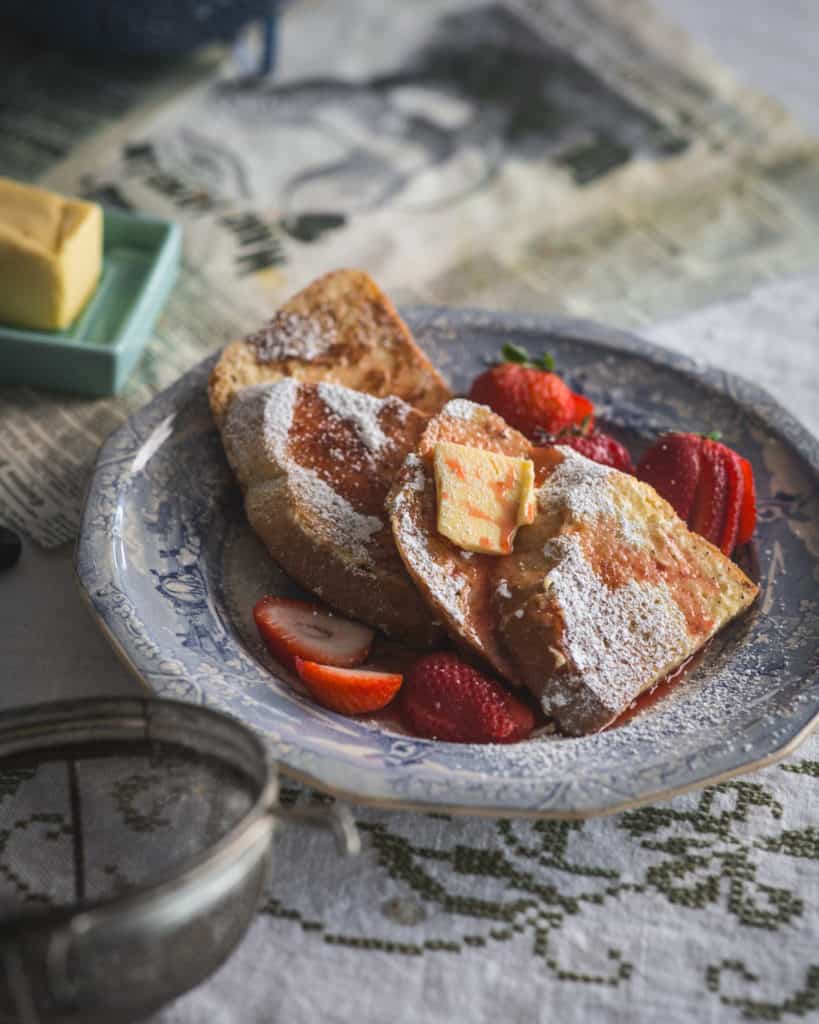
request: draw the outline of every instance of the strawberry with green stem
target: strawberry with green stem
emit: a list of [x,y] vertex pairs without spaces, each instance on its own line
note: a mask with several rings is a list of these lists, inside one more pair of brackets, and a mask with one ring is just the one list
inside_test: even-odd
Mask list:
[[594,415],[593,404],[582,395],[574,393],[555,372],[553,358],[547,353],[533,359],[525,348],[507,342],[502,348],[502,361],[478,376],[473,383],[468,396],[471,400],[488,406],[514,427],[530,438],[538,431],[555,434]]

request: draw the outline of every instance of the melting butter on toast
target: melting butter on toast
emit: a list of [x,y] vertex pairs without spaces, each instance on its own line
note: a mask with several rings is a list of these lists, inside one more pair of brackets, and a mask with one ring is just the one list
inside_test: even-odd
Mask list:
[[[456,640],[478,654],[511,682],[526,684],[565,733],[580,735],[600,729],[620,714],[636,696],[670,673],[755,600],[758,589],[735,564],[701,536],[692,532],[653,488],[631,476],[593,462],[568,447],[535,448],[485,408],[460,400],[450,403],[429,424],[398,475],[388,503],[397,546],[415,582]],[[493,556],[461,552],[435,530],[435,495],[430,466],[430,440],[448,440],[533,459],[536,467],[537,512],[534,524],[521,527],[511,555]]]

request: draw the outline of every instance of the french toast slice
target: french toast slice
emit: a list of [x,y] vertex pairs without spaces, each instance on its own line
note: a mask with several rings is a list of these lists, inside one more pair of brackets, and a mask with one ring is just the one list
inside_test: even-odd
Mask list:
[[[616,718],[639,694],[676,669],[754,600],[759,589],[728,557],[688,527],[653,488],[631,476],[593,462],[568,447],[535,448],[504,435],[493,413],[459,400],[455,422],[448,411],[457,403],[450,403],[428,424],[416,451],[407,457],[387,501],[398,548],[414,580],[455,638],[479,654],[510,682],[527,685],[566,734],[580,735],[599,730]],[[431,455],[436,440],[450,440],[496,451],[499,437],[504,437],[504,453],[531,458],[535,464],[537,511],[534,524],[520,527],[512,554],[499,556],[463,553],[437,533]]]
[[443,635],[409,577],[398,554],[384,511],[385,498],[395,473],[420,436],[428,417],[397,397],[378,398],[331,383],[302,383],[290,376],[274,383],[252,386],[238,392],[222,425],[222,440],[227,457],[244,493],[247,519],[272,556],[288,575],[340,612],[367,623],[412,647],[429,647]]
[[394,395],[424,412],[436,413],[451,395],[448,386],[416,343],[390,300],[366,272],[344,268],[323,275],[288,300],[259,332],[227,344],[210,376],[208,392],[211,411],[217,424],[221,424],[235,395],[245,387],[273,382],[287,376],[310,384],[324,380],[380,397]]
[[455,642],[478,654],[509,680],[513,678],[516,668],[504,651],[492,625],[492,557],[460,549],[438,532],[436,524],[437,502],[433,465],[434,446],[440,441],[449,441],[515,457],[528,456],[531,442],[487,407],[462,399],[453,399],[430,421],[420,438],[416,450],[408,455],[396,477],[387,499],[387,509],[398,550],[411,577]]

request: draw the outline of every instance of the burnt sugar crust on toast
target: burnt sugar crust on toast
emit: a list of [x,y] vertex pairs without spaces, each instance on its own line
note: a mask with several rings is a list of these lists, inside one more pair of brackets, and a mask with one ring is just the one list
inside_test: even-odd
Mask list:
[[443,638],[431,612],[404,569],[386,519],[384,501],[396,471],[419,438],[428,417],[397,397],[379,398],[327,382],[305,384],[291,377],[241,390],[235,398],[221,428],[225,453],[244,493],[247,519],[274,559],[289,576],[342,613],[365,622],[413,647],[427,648]]
[[413,339],[410,331],[387,296],[366,272],[345,268],[323,275],[287,301],[269,322],[253,335],[227,344],[211,374],[208,391],[211,410],[217,425],[222,423],[236,394],[246,387],[272,382],[290,376],[310,384],[324,380],[381,397],[394,395],[426,413],[433,414],[452,396],[446,383]]
[[[597,464],[567,447],[534,448],[490,411],[461,399],[450,403],[429,424],[398,475],[388,500],[395,541],[411,575],[455,640],[481,656],[510,682],[527,685],[566,734],[580,735],[600,729],[613,720],[639,694],[679,666],[720,629],[753,602],[758,589],[734,563],[703,538],[691,532],[654,489],[631,476]],[[436,498],[431,470],[431,450],[437,440],[452,440],[535,460],[538,508],[534,524],[519,529],[513,554],[498,557],[462,552],[436,532]]]

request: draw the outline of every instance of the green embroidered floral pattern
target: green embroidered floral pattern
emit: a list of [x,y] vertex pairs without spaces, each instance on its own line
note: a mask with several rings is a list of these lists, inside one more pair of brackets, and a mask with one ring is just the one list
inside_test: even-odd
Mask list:
[[[629,811],[604,822],[516,821],[503,819],[483,824],[480,844],[461,839],[465,823],[438,813],[424,819],[442,830],[434,843],[414,840],[394,818],[363,812],[359,824],[379,871],[399,893],[379,905],[385,928],[366,932],[334,927],[320,915],[309,916],[281,894],[276,884],[263,912],[271,917],[292,922],[324,944],[417,958],[438,953],[459,955],[518,942],[557,982],[609,987],[629,986],[637,967],[627,930],[619,942],[598,950],[594,969],[580,970],[566,942],[573,923],[597,906],[599,914],[619,914],[632,905],[638,919],[646,906],[684,928],[687,916],[710,912],[734,923],[738,949],[746,950],[757,932],[775,933],[787,944],[794,927],[803,927],[816,912],[794,884],[776,884],[772,867],[787,862],[819,861],[819,831],[814,827],[782,828],[786,806],[765,781],[734,780],[708,788],[688,798]],[[745,957],[714,961],[704,956],[700,977],[690,983],[742,1019],[775,1021],[808,1016],[819,1008],[819,966],[808,962],[790,995],[778,990],[775,1000],[755,995],[766,979]],[[812,777],[809,760],[782,767],[793,773]],[[611,846],[633,850],[627,861],[611,859]],[[296,789],[286,789],[286,800],[304,799]],[[435,934],[438,920],[445,925]]]
[[[716,923],[715,937],[685,956],[683,981],[693,999],[719,1001],[720,1011],[742,1021],[779,1021],[810,1017],[819,1010],[819,968],[811,941],[772,979],[759,945],[770,937],[785,950],[816,923],[815,895],[819,887],[819,827],[790,817],[788,792],[814,786],[816,761],[800,760],[749,779],[729,781],[667,803],[638,808],[607,819],[582,822],[513,820],[473,821],[439,813],[413,816],[361,810],[357,819],[366,850],[359,861],[345,863],[329,855],[320,863],[340,872],[337,883],[322,878],[326,892],[341,891],[348,914],[310,899],[317,863],[302,863],[303,833],[284,831],[276,840],[274,879],[260,915],[273,927],[295,926],[307,941],[357,954],[382,954],[402,958],[487,956],[487,963],[509,956],[551,983],[632,998],[635,984],[662,984],[663,973],[647,972],[644,943],[664,943],[670,952],[702,932],[702,920]],[[175,800],[184,792],[182,765],[169,758],[160,772],[151,762],[111,779],[110,810],[135,841],[165,842]],[[72,842],[71,816],[49,811],[20,817],[15,812],[0,820],[0,895],[23,904],[49,903],[49,894],[34,887],[12,850],[22,836],[49,843]],[[35,779],[35,769],[20,768],[5,772],[0,783],[0,812]],[[281,802],[330,803],[330,797],[285,785]],[[129,884],[117,863],[102,865],[114,890]]]
[[[779,1003],[754,1000],[746,997],[736,997],[720,994],[720,1000],[726,1006],[733,1006],[741,1009],[744,1017],[750,1020],[771,1021],[779,1021],[784,1019],[785,1014],[803,1018],[813,1011],[819,1011],[819,963],[810,966],[806,972],[804,986]],[[748,970],[741,960],[723,960],[719,965],[709,966],[706,972],[706,983],[709,990],[719,994],[723,973],[732,972],[746,982],[755,982],[759,980],[758,976]]]
[[819,761],[807,760],[803,760],[790,764],[782,765],[781,768],[784,771],[800,774],[809,775],[819,779]]

